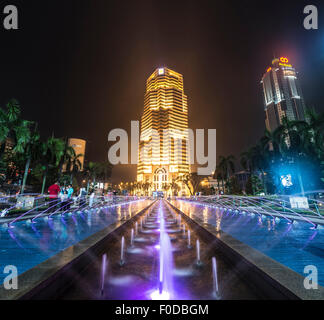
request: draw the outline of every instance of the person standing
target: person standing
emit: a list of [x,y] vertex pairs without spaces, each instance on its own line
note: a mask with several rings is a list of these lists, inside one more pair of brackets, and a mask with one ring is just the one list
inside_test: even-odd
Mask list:
[[67,198],[68,204],[67,206],[69,210],[71,205],[72,199],[72,195],[73,197],[74,190],[72,186],[73,185],[69,185],[67,189]]
[[73,185],[69,185],[67,191],[69,201],[70,199],[71,201],[74,191],[74,190],[72,186]]
[[55,203],[55,201],[53,201],[58,199],[58,196],[61,190],[58,182],[55,182],[54,184],[50,186],[48,190],[50,202],[49,206],[54,208],[50,208],[49,211],[49,212],[53,212],[51,211],[55,210],[55,207],[53,207]]

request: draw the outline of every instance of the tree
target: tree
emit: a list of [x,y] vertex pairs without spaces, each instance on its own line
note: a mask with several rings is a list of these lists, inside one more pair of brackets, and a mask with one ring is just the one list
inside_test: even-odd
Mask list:
[[87,190],[89,190],[90,183],[91,183],[95,186],[98,179],[104,182],[107,182],[111,175],[113,166],[107,161],[105,162],[95,162],[89,161],[91,162],[87,163],[84,169],[83,173],[87,180]]
[[224,173],[222,169],[221,168],[217,166],[217,167],[214,173],[214,177],[217,181],[218,188],[218,192],[220,190],[220,186],[219,181],[222,181],[222,189],[224,194],[225,192],[225,188],[224,177]]
[[236,195],[241,194],[242,194],[242,190],[239,184],[238,180],[236,176],[232,176],[230,179],[229,184],[229,188],[230,194],[235,194],[233,195],[238,194]]
[[97,171],[97,167],[98,167],[97,163],[91,161],[87,163],[84,169],[83,173],[87,181],[87,192],[89,192],[90,184],[91,183],[95,183],[96,181]]
[[205,177],[206,176],[199,175],[195,172],[191,173],[189,173],[182,175],[178,177],[178,181],[180,181],[184,183],[188,189],[190,194],[191,195],[195,195],[199,190],[200,184]]
[[22,195],[23,194],[25,189],[26,184],[30,166],[32,161],[36,160],[39,153],[40,145],[40,136],[37,130],[37,125],[36,125],[32,133],[29,137],[24,146],[24,154],[26,158],[26,161],[24,173],[21,191]]
[[80,159],[82,156],[83,158],[83,154],[76,154],[73,148],[72,149],[67,152],[66,151],[66,156],[68,153],[68,157],[66,157],[67,160],[66,165],[66,169],[68,173],[69,171],[70,177],[70,183],[72,186],[74,175],[78,173],[81,169],[82,165]]
[[222,156],[219,157],[219,162],[218,167],[221,171],[222,172],[222,176],[225,177],[227,185],[228,185],[230,177],[230,173],[234,173],[235,171],[235,163],[234,165],[235,157],[232,155],[230,155],[226,157]]
[[97,173],[98,179],[99,179],[105,183],[108,182],[108,181],[111,176],[113,167],[111,163],[107,161],[103,162],[98,163],[97,168]]
[[7,104],[5,109],[0,108],[0,158],[2,158],[5,151],[6,141],[8,138],[12,139],[14,146],[14,152],[23,152],[23,147],[28,141],[30,137],[30,131],[29,129],[31,122],[26,120],[20,119],[21,111],[19,103],[16,99],[11,99]]
[[146,195],[147,195],[149,190],[152,186],[152,183],[148,182],[146,182],[142,184],[142,188],[145,194]]
[[64,143],[65,142],[60,139],[56,138],[52,137],[47,140],[47,141],[42,143],[40,150],[40,162],[42,166],[43,172],[42,194],[44,193],[45,189],[47,175],[50,168],[58,168],[61,159],[64,153]]
[[176,179],[173,179],[171,183],[170,181],[169,187],[172,191],[173,196],[174,195],[177,195],[180,190],[180,186],[179,185],[176,181]]

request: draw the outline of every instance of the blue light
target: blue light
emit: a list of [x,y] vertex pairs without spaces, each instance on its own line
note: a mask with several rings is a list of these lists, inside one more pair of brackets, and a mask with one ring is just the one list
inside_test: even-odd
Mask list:
[[292,186],[293,185],[292,181],[292,177],[291,174],[287,174],[285,175],[281,175],[280,178],[282,185],[287,188]]

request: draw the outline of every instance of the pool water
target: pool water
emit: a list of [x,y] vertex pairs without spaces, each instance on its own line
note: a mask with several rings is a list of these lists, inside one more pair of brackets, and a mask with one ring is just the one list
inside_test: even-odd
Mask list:
[[240,241],[256,249],[275,260],[304,276],[308,275],[304,272],[304,268],[309,265],[315,266],[318,271],[318,283],[324,287],[324,227],[319,225],[317,229],[312,229],[312,225],[308,223],[295,221],[292,225],[285,219],[277,219],[275,220],[271,217],[261,217],[258,215],[241,214],[237,212],[223,210],[208,206],[204,204],[194,203],[181,200],[175,200],[170,202],[180,210],[193,219],[196,217],[202,219],[205,224],[209,224],[225,232]]
[[4,279],[7,275],[3,273],[4,267],[8,265],[12,265],[16,266],[18,270],[18,274],[25,272],[63,250],[77,243],[123,218],[129,218],[135,215],[139,211],[143,209],[152,202],[148,200],[141,200],[109,207],[100,211],[84,212],[69,214],[65,213],[63,217],[59,215],[53,215],[51,219],[41,217],[35,220],[35,223],[31,223],[25,220],[15,222],[13,228],[8,228],[5,224],[0,225],[0,283],[3,283]]

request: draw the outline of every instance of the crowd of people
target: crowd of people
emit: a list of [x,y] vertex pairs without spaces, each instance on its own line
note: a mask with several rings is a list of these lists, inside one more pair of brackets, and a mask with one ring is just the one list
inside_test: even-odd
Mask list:
[[[57,203],[60,199],[60,207],[64,207],[65,209],[69,209],[71,205],[72,201],[78,201],[78,205],[81,206],[85,205],[87,200],[88,193],[86,189],[82,187],[80,189],[78,194],[74,196],[74,190],[72,186],[72,185],[61,187],[59,183],[60,182],[56,182],[48,188],[49,199],[55,203],[54,208],[57,207]],[[90,193],[89,200],[89,205],[91,208],[95,200],[96,196],[95,192],[94,191]],[[56,202],[54,201],[57,200]]]

